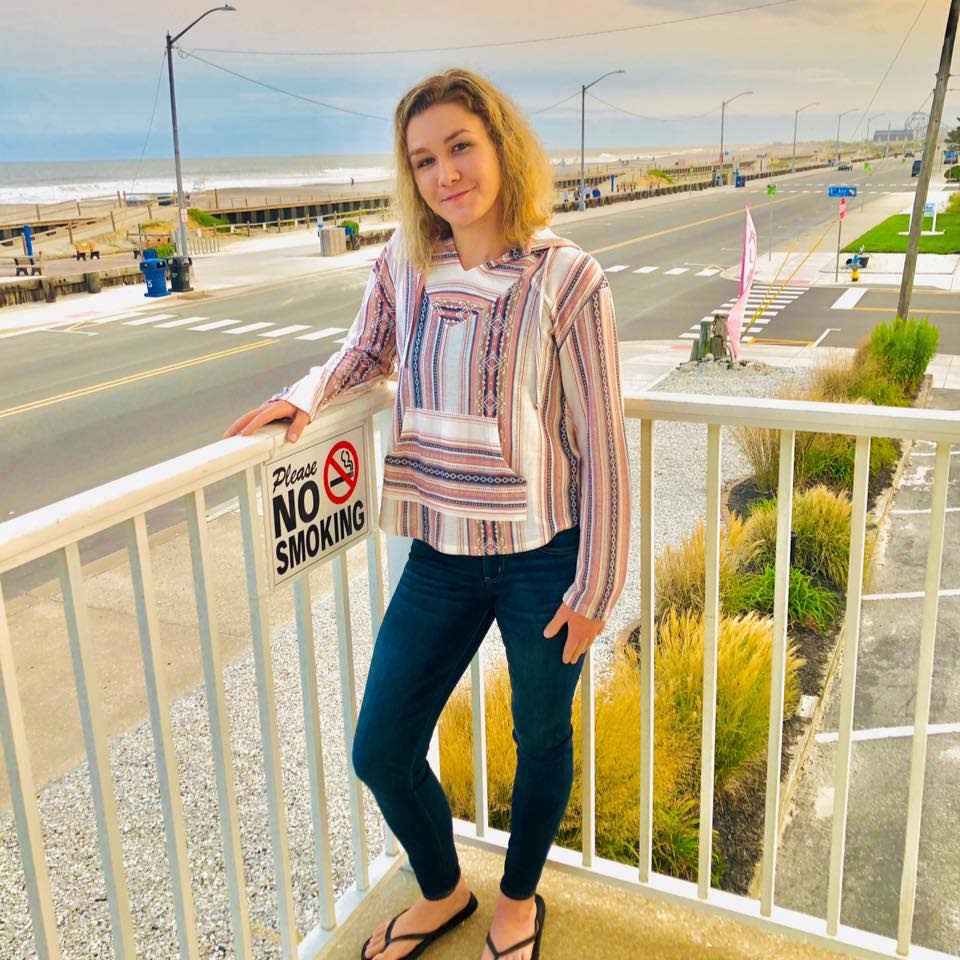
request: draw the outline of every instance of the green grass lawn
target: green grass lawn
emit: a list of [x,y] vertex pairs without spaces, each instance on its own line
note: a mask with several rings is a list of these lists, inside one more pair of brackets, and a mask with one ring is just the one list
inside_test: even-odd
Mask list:
[[[844,252],[857,252],[862,244],[866,253],[906,253],[908,237],[899,235],[900,231],[909,230],[909,216],[905,214],[890,217],[843,248]],[[960,213],[945,213],[937,216],[937,231],[944,231],[943,236],[920,237],[919,253],[948,254],[960,253]],[[923,217],[923,230],[932,229],[932,217]]]

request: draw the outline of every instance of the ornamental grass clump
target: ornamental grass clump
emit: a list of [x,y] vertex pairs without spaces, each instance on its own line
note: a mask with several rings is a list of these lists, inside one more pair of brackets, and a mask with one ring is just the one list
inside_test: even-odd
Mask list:
[[[848,495],[835,493],[822,485],[795,494],[792,512],[792,531],[796,536],[794,567],[820,583],[841,591],[846,590],[851,516],[851,502]],[[776,500],[765,500],[755,503],[747,522],[745,535],[750,545],[749,567],[757,573],[775,565],[777,525]]]
[[[789,573],[788,608],[788,623],[792,626],[801,626],[821,634],[826,633],[834,623],[840,608],[840,598],[836,592],[817,585],[810,576],[798,569],[791,569]],[[724,601],[723,608],[726,615],[735,616],[752,610],[769,615],[773,615],[775,594],[775,567],[767,566],[759,573],[745,573],[736,578]]]
[[[705,575],[705,524],[701,519],[689,534],[676,546],[666,545],[655,560],[655,619],[659,620],[667,609],[673,608],[679,612],[702,613],[704,605]],[[720,530],[720,592],[722,597],[739,568],[748,545],[745,521],[731,513],[727,524]]]
[[877,358],[886,374],[900,385],[905,392],[912,396],[916,394],[928,365],[936,353],[939,340],[939,330],[926,319],[896,317],[893,321],[882,323],[873,329],[870,336],[868,349],[870,354]]

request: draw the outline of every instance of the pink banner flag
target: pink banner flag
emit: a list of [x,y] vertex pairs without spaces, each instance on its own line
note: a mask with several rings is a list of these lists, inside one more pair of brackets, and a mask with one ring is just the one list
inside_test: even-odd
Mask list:
[[744,242],[739,294],[738,299],[731,309],[726,322],[726,331],[734,358],[740,360],[740,344],[747,300],[752,286],[758,257],[758,243],[756,229],[750,213],[749,204],[746,204],[746,216]]

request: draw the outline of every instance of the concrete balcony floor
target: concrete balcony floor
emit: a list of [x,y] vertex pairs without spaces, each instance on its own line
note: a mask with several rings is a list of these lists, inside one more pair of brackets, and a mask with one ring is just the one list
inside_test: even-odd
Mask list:
[[[632,894],[597,881],[572,876],[547,865],[538,890],[548,905],[540,960],[625,960],[629,958],[656,960],[835,960],[837,954],[806,946],[735,923]],[[480,960],[499,889],[503,860],[501,856],[458,842],[462,870],[479,901],[479,910],[460,928],[432,945],[425,954],[433,960]],[[396,873],[349,918],[331,955],[338,960],[357,960],[363,943],[377,925],[403,910],[420,895],[414,874],[403,868]]]

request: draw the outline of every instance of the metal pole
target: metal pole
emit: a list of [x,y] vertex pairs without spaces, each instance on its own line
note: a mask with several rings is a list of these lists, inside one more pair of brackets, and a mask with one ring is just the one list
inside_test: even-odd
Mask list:
[[768,261],[772,260],[773,227],[773,208],[772,203],[769,210],[770,216],[770,237],[768,251]]
[[723,164],[724,152],[723,148],[724,142],[724,131],[725,109],[726,101],[722,101],[721,124],[720,153],[719,159],[720,167],[720,185],[723,186]]
[[585,185],[584,160],[585,154],[585,96],[586,86],[582,84],[581,97],[581,153],[580,176],[580,196],[578,209],[582,212],[585,208],[585,201],[584,197]]
[[175,162],[179,225],[179,256],[187,256],[187,240],[184,208],[183,203],[183,191],[179,140],[175,96],[174,77],[172,59],[172,39],[168,32],[166,38],[166,47],[168,67]]
[[838,165],[840,159],[839,144],[840,124],[843,114],[841,113],[838,117],[837,134],[836,138],[835,155],[835,160]]
[[795,120],[793,140],[793,147],[791,169],[791,173],[795,173],[796,150],[797,134],[798,121],[799,107],[795,112]]
[[960,8],[960,0],[951,0],[935,90],[926,134],[917,186],[912,212],[912,218],[898,304],[897,315],[903,318],[908,317],[916,266],[916,262],[922,225],[923,211],[933,167],[933,161],[947,88]]
[[838,278],[840,254],[841,241],[842,219],[838,216],[838,232],[837,255],[835,273],[835,282],[837,282]]

